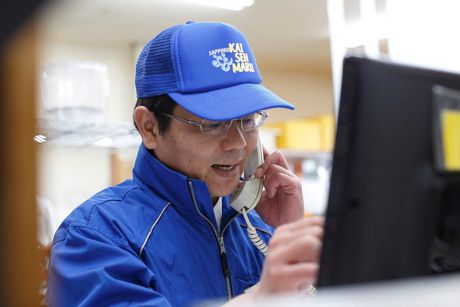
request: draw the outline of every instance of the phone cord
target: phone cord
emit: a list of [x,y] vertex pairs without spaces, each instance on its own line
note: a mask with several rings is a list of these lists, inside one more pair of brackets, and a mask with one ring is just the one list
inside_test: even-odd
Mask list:
[[242,211],[243,216],[247,224],[247,230],[249,238],[259,251],[265,256],[267,255],[268,249],[267,245],[266,244],[259,236],[256,230],[252,224],[251,223],[247,215],[247,212],[245,208],[243,208]]

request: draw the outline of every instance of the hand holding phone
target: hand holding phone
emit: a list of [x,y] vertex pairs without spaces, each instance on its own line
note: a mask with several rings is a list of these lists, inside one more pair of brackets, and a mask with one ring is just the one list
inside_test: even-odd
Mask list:
[[242,214],[247,224],[247,230],[249,238],[257,248],[265,255],[267,254],[268,248],[264,241],[259,236],[256,230],[251,223],[247,214],[247,212],[256,207],[261,197],[263,190],[263,179],[254,176],[253,173],[257,168],[257,167],[263,163],[263,149],[260,140],[258,140],[256,148],[249,158],[243,176],[244,183],[232,194],[230,203],[233,208]]
[[244,181],[240,187],[232,194],[230,203],[233,208],[241,213],[244,208],[246,212],[255,208],[259,201],[262,194],[263,188],[263,179],[252,176],[256,168],[263,163],[263,151],[262,146],[260,140],[258,140],[256,148],[249,158],[245,169],[243,175],[243,179]]

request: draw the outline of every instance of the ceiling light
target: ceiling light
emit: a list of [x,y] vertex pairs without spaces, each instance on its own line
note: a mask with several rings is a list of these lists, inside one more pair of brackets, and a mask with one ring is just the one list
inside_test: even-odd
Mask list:
[[254,4],[254,0],[182,0],[184,1],[197,4],[209,6],[222,8],[235,11],[239,11],[243,9],[244,8],[252,6]]

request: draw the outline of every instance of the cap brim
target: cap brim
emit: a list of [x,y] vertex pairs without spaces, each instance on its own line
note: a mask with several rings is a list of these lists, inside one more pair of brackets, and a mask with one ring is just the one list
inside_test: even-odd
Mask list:
[[169,93],[168,95],[182,107],[193,114],[204,119],[213,120],[228,120],[245,116],[261,110],[276,108],[281,108],[294,109],[294,106],[273,93],[260,84],[245,83],[234,86],[221,89],[204,92],[194,93]]

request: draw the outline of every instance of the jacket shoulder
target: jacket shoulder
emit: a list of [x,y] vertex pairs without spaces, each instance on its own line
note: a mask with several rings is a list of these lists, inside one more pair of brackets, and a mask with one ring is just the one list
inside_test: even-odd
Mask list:
[[133,248],[140,248],[143,240],[148,233],[152,223],[162,212],[167,207],[168,203],[153,192],[135,184],[132,180],[128,180],[120,184],[104,189],[87,200],[79,206],[66,218],[57,231],[54,239],[54,243],[64,240],[66,240],[68,231],[72,228],[84,228],[88,231],[98,232],[118,244],[131,246]]

